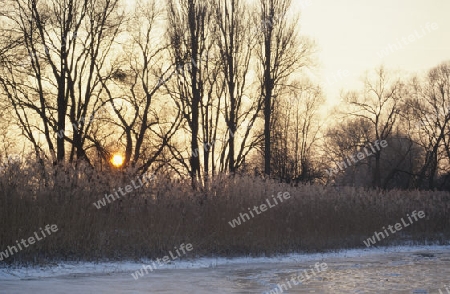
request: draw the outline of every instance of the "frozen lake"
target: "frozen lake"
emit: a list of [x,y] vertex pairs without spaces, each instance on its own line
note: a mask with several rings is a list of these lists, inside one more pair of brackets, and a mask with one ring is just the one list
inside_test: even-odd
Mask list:
[[131,274],[142,268],[142,263],[101,263],[63,264],[46,268],[10,269],[0,268],[0,293],[31,293],[35,294],[46,293],[270,293],[275,288],[282,283],[288,288],[287,281],[309,269],[309,273],[317,262],[327,264],[329,268],[314,275],[310,274],[303,283],[291,283],[288,292],[281,286],[285,293],[441,293],[449,293],[444,288],[450,284],[450,246],[415,246],[342,251],[338,253],[314,254],[297,254],[271,258],[237,258],[233,259],[217,258],[204,258],[196,260],[174,263],[144,274],[136,280]]

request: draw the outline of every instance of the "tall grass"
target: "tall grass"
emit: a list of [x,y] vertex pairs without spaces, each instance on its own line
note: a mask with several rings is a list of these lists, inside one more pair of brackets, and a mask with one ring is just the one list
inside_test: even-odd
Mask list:
[[[128,173],[85,171],[68,167],[48,170],[44,176],[37,166],[26,167],[10,166],[0,174],[0,251],[16,244],[15,240],[26,239],[47,224],[57,224],[59,231],[1,262],[3,263],[42,263],[58,260],[114,260],[163,257],[175,247],[183,243],[192,243],[194,247],[192,254],[196,256],[210,256],[269,255],[279,253],[320,251],[366,246],[362,242],[384,226],[393,225],[413,211],[425,210],[426,218],[381,241],[377,245],[446,243],[450,240],[450,194],[443,192],[409,191],[369,191],[347,187],[327,187],[316,185],[307,185],[296,187],[254,177],[239,176],[233,177],[222,175],[210,180],[206,188],[200,191],[192,191],[189,181],[180,181],[158,176],[143,187],[128,194],[100,209],[92,204],[119,187],[127,186],[135,177]],[[234,228],[227,223],[254,206],[258,206],[281,191],[290,193],[291,198]]]

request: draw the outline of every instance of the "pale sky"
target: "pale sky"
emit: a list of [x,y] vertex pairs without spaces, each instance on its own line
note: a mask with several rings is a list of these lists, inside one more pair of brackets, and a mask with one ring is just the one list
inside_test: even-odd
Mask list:
[[[339,89],[356,88],[361,87],[360,80],[365,71],[374,69],[382,64],[388,69],[401,70],[419,73],[428,70],[446,60],[450,60],[450,0],[378,0],[374,1],[364,0],[292,0],[297,9],[303,7],[300,21],[301,33],[310,36],[315,39],[319,47],[318,58],[321,66],[315,71],[321,82],[330,103],[335,103],[339,101]],[[379,56],[382,50],[388,48],[390,43],[392,49],[385,58]],[[411,41],[407,38],[412,34]]]

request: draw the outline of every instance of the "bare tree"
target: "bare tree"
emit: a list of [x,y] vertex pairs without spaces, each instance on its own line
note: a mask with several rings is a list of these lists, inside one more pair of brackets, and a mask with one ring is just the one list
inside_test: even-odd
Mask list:
[[[378,140],[387,140],[391,135],[396,122],[399,117],[400,108],[405,95],[405,88],[402,82],[393,78],[381,67],[374,72],[374,77],[366,76],[364,89],[361,93],[355,92],[347,93],[346,97],[347,101],[352,108],[349,113],[350,116],[358,117],[369,122],[371,126],[374,136],[373,141]],[[375,159],[375,165],[372,180],[372,187],[381,187],[381,151],[374,153]]]
[[[249,13],[250,9],[247,3],[234,0],[229,0],[225,1],[214,1],[215,16],[217,28],[215,29],[218,48],[220,59],[220,71],[224,79],[226,99],[224,105],[225,122],[228,129],[229,135],[227,142],[228,147],[227,168],[232,174],[245,161],[245,155],[248,151],[247,141],[250,137],[250,128],[242,128],[244,122],[248,125],[252,125],[256,119],[262,107],[261,99],[253,99],[253,103],[249,106],[245,98],[249,88],[251,81],[247,78],[251,68],[251,62],[256,44],[254,36],[252,34],[252,20]],[[244,133],[240,146],[236,151],[236,139],[235,135],[237,131]]]
[[[163,64],[166,60],[164,43],[158,30],[162,25],[162,10],[157,8],[154,1],[144,3],[138,2],[133,16],[128,23],[128,39],[123,46],[124,53],[116,63],[112,65],[111,76],[100,78],[108,98],[103,102],[110,105],[115,117],[110,119],[110,125],[120,128],[119,142],[124,136],[125,161],[124,165],[130,165],[143,172],[147,171],[152,164],[156,162],[171,139],[175,134],[180,124],[181,110],[170,113],[170,108],[164,100],[168,98],[161,93],[164,84],[162,80],[163,72]],[[154,42],[160,36],[160,42]]]
[[259,43],[257,56],[260,67],[259,77],[261,86],[261,96],[264,101],[264,169],[266,175],[270,175],[270,170],[271,152],[270,148],[271,140],[271,116],[273,108],[273,98],[281,94],[280,91],[287,86],[289,79],[294,72],[302,67],[312,63],[310,58],[313,51],[313,47],[311,42],[305,38],[300,38],[298,34],[297,18],[293,19],[288,18],[288,13],[291,6],[291,0],[260,0],[258,4],[259,8],[257,22],[262,24],[258,39]]
[[427,181],[426,188],[433,189],[435,185],[435,178],[443,158],[450,159],[450,153],[448,136],[450,129],[450,62],[445,62],[440,65],[430,70],[425,79],[415,78],[411,81],[411,97],[406,103],[408,112],[410,113],[411,129],[413,138],[426,152],[422,167],[417,176],[416,187],[421,187],[426,179]]
[[192,151],[190,157],[190,174],[194,187],[196,180],[201,179],[200,168],[200,160],[198,155],[194,154],[194,150],[199,150],[199,146],[198,142],[200,126],[200,107],[205,94],[205,87],[206,79],[203,74],[202,57],[207,56],[209,46],[208,29],[208,25],[211,21],[211,12],[207,5],[200,1],[196,0],[168,0],[168,13],[169,17],[168,32],[168,36],[170,40],[170,48],[177,73],[176,78],[176,82],[177,92],[171,93],[178,107],[183,113],[183,117],[187,122],[191,135],[190,145]]
[[[119,12],[119,0],[86,0],[82,1],[68,0],[63,1],[49,0],[42,1],[26,0],[7,0],[15,9],[6,14],[14,29],[21,38],[21,50],[30,62],[23,64],[16,64],[8,77],[2,80],[3,87],[15,108],[21,124],[27,131],[29,140],[36,141],[32,129],[36,129],[44,135],[49,150],[55,163],[64,161],[66,155],[65,146],[67,140],[72,146],[70,159],[88,159],[84,148],[96,109],[102,89],[98,73],[104,70],[113,43],[118,33],[124,17]],[[67,118],[71,122],[73,134],[71,138],[65,134]],[[30,128],[31,121],[30,114],[39,120],[39,125]],[[54,144],[56,136],[56,156]]]
[[314,150],[317,146],[319,136],[323,123],[319,113],[320,107],[326,102],[320,87],[307,83],[296,90],[293,94],[299,93],[291,100],[289,105],[293,111],[292,118],[293,122],[292,131],[294,135],[291,139],[291,144],[294,145],[292,149],[294,161],[292,176],[293,179],[305,181],[309,181],[318,176],[314,171],[313,163],[314,157]]

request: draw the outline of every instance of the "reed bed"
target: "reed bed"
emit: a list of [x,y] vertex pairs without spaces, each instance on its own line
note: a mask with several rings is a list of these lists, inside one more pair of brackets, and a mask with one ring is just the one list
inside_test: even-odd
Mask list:
[[[203,189],[193,190],[189,181],[177,180],[158,175],[142,187],[131,192],[99,209],[92,204],[117,189],[130,184],[137,177],[127,172],[98,172],[68,167],[57,169],[49,168],[45,174],[36,167],[16,167],[12,166],[0,173],[0,251],[4,251],[18,240],[26,239],[48,224],[57,224],[59,231],[0,262],[0,263],[39,264],[63,260],[76,261],[137,260],[141,258],[155,258],[164,256],[175,247],[183,243],[192,243],[194,248],[187,257],[212,256],[268,256],[281,253],[312,252],[364,247],[363,241],[385,226],[393,225],[413,211],[424,210],[426,217],[377,243],[376,247],[403,244],[448,244],[450,239],[450,196],[449,192],[423,191],[387,191],[360,189],[349,187],[327,187],[319,185],[301,185],[297,187],[255,177],[219,175],[210,180]],[[250,208],[262,205],[279,192],[289,192],[291,197],[233,228],[228,223]]]

